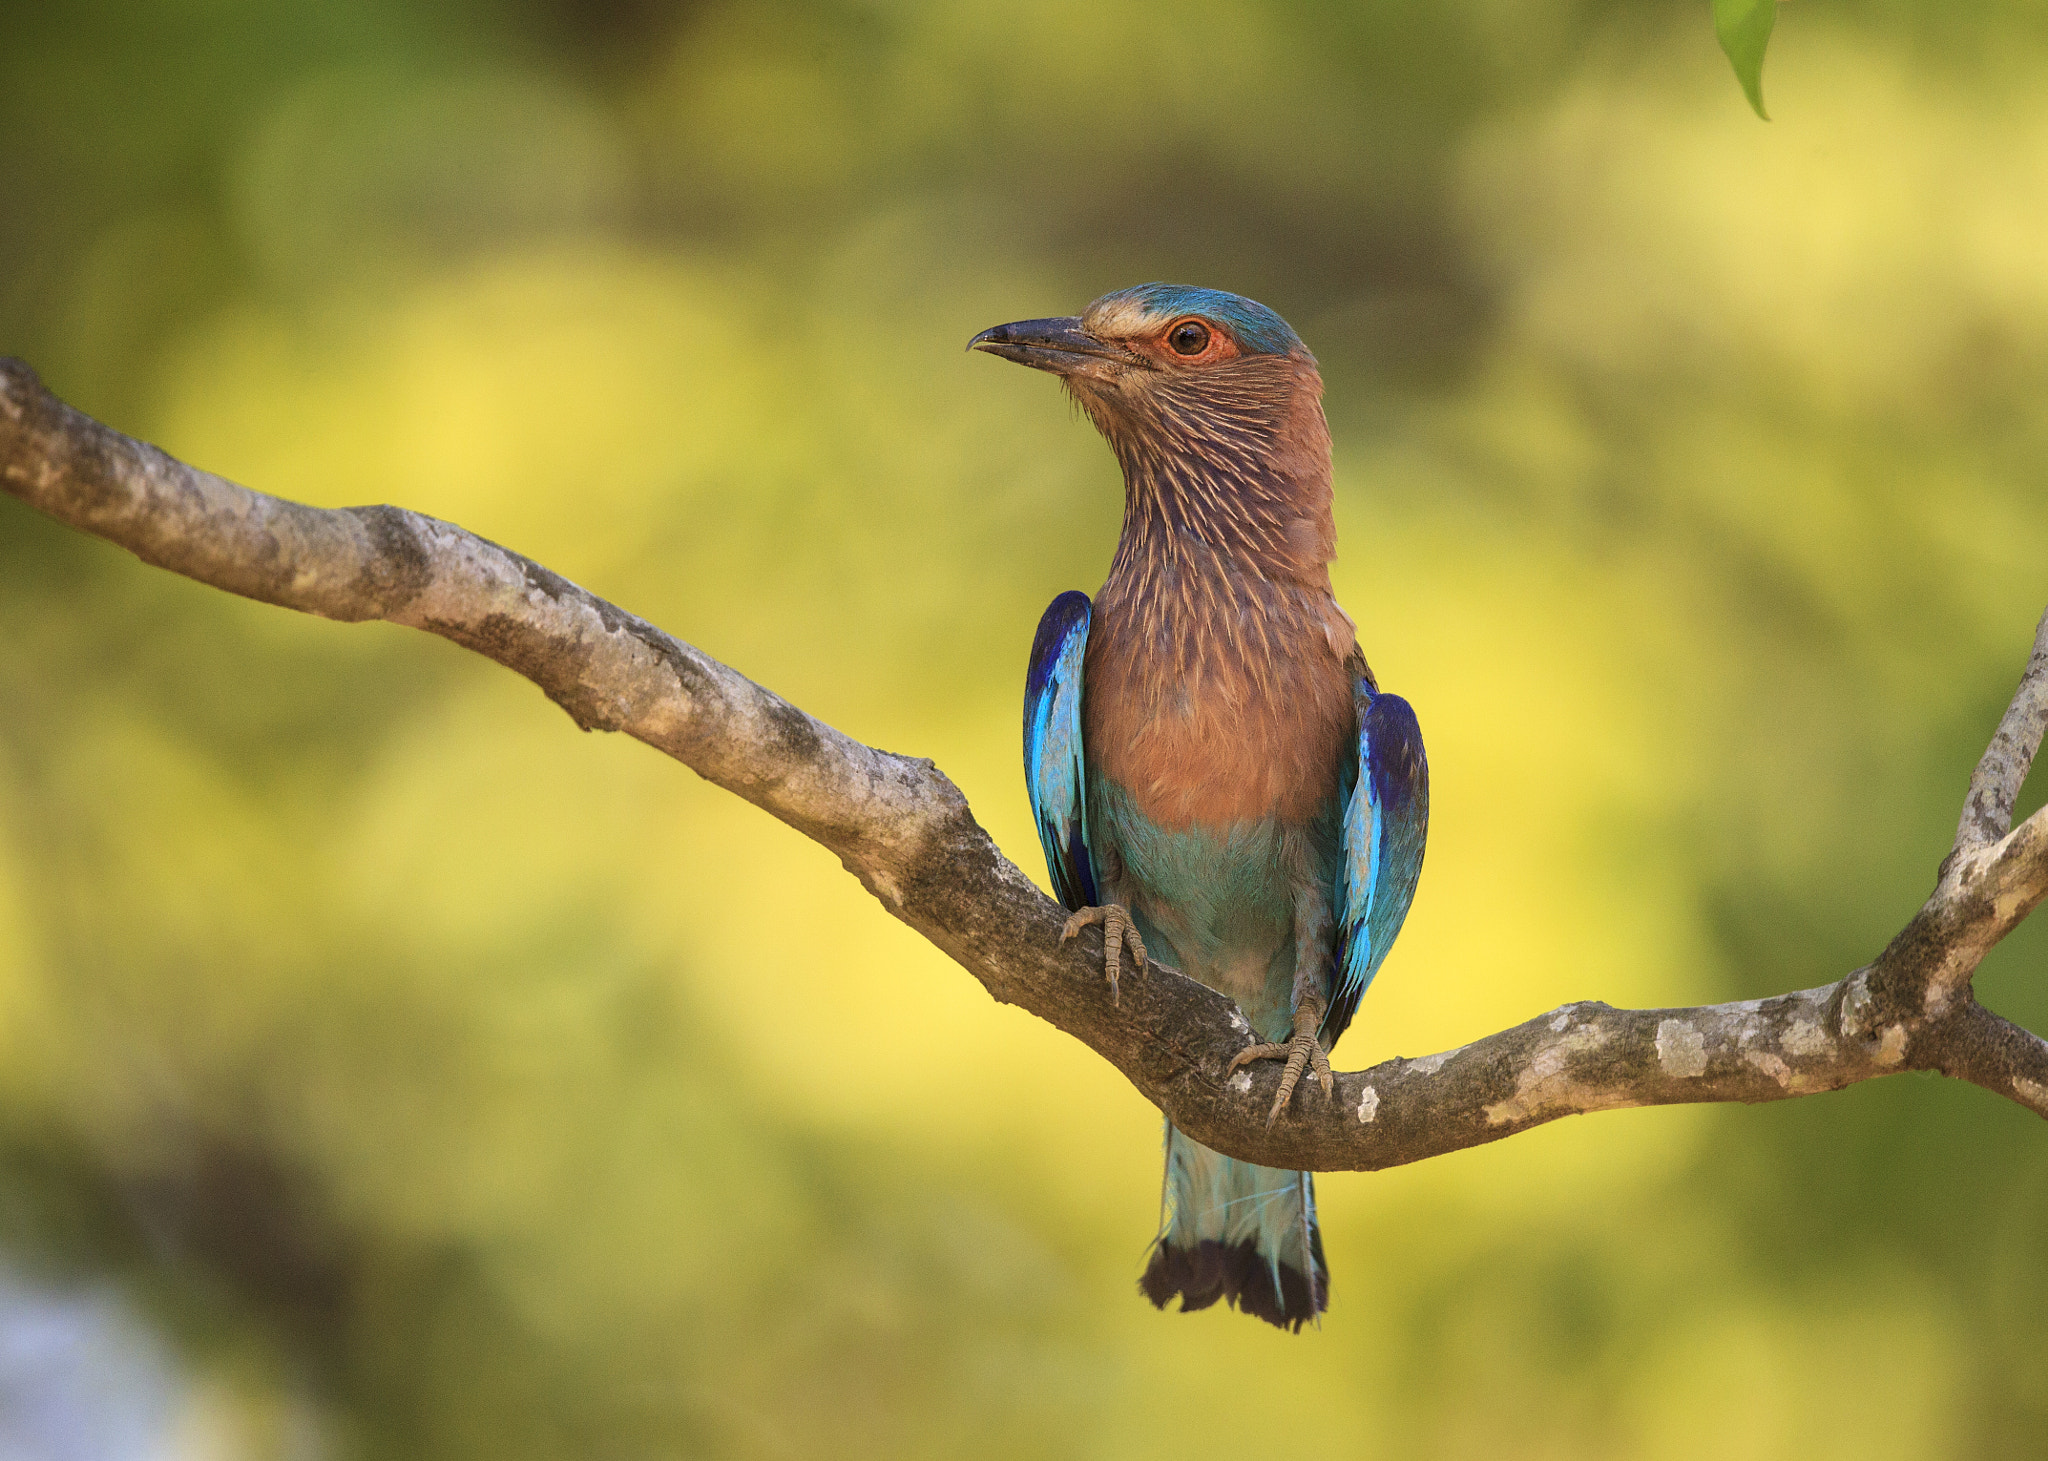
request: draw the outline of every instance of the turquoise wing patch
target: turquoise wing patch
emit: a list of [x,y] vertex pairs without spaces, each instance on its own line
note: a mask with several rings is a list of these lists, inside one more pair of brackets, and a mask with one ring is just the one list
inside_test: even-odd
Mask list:
[[1375,692],[1367,680],[1358,683],[1359,730],[1356,778],[1345,810],[1341,834],[1342,861],[1337,890],[1338,953],[1335,986],[1323,1030],[1331,1043],[1343,1032],[1401,929],[1414,895],[1422,864],[1428,823],[1428,770],[1419,724],[1411,706],[1399,696]]
[[1025,775],[1033,813],[1055,891],[1068,910],[1097,905],[1094,868],[1087,845],[1085,764],[1082,731],[1082,672],[1092,607],[1086,594],[1070,590],[1052,601],[1038,625],[1028,669],[1023,722]]

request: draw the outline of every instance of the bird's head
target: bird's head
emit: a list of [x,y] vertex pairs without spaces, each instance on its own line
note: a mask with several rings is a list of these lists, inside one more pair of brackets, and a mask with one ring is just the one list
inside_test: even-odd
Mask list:
[[1314,358],[1286,322],[1264,305],[1227,292],[1155,282],[1117,291],[1097,299],[1079,316],[1029,320],[996,326],[972,338],[969,347],[1058,375],[1117,452],[1134,487],[1139,476],[1200,463],[1206,474],[1261,478],[1319,476],[1327,483],[1329,446],[1320,406],[1321,382]]

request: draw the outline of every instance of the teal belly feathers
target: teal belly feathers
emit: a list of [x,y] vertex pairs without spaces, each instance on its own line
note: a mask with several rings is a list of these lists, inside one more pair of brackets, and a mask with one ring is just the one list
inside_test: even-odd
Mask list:
[[[1153,956],[1234,999],[1263,1040],[1284,1040],[1290,1031],[1296,953],[1293,918],[1294,892],[1279,852],[1281,828],[1276,818],[1240,823],[1221,829],[1198,826],[1182,830],[1161,829],[1138,808],[1136,797],[1116,782],[1093,774],[1088,777],[1088,826],[1114,847],[1121,864],[1120,888],[1129,896],[1132,915]],[[1334,797],[1310,834],[1318,878],[1334,889],[1339,866],[1337,804]]]

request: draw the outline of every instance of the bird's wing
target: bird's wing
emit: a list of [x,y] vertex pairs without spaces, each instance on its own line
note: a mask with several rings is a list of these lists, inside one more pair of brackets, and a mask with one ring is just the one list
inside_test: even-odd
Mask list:
[[1082,731],[1082,670],[1091,614],[1090,599],[1080,591],[1068,591],[1055,599],[1040,620],[1029,663],[1024,710],[1024,766],[1031,805],[1055,891],[1066,908],[1075,910],[1097,904],[1095,879],[1086,839],[1086,786]]
[[1341,866],[1337,890],[1338,953],[1335,986],[1323,1029],[1330,1044],[1348,1026],[1359,1002],[1399,932],[1413,897],[1424,855],[1428,815],[1428,769],[1419,725],[1410,704],[1400,697],[1376,692],[1368,676],[1360,678],[1355,690],[1359,716],[1357,776],[1345,809],[1341,833]]

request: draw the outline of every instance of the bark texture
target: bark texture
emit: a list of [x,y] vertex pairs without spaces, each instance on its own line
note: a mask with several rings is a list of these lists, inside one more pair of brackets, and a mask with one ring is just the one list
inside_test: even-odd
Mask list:
[[885,908],[954,958],[995,997],[1039,1015],[1109,1060],[1183,1131],[1216,1150],[1278,1168],[1379,1170],[1498,1139],[1567,1115],[1629,1106],[1787,1099],[1907,1070],[1932,1070],[1978,1084],[2048,1117],[2048,1043],[1977,1004],[1969,982],[1982,957],[2048,894],[2048,807],[2013,829],[2013,806],[2048,722],[2048,616],[2044,616],[2020,684],[1970,783],[1956,840],[1928,900],[1873,963],[1831,984],[1760,1000],[1687,1008],[1633,1010],[1576,1002],[1453,1050],[1338,1075],[1334,1099],[1309,1083],[1273,1125],[1265,1122],[1281,1073],[1271,1062],[1225,1077],[1232,1056],[1256,1038],[1227,998],[1158,966],[1109,992],[1098,929],[1061,944],[1065,913],[995,848],[955,786],[928,760],[881,751],[851,739],[710,657],[528,559],[445,522],[391,506],[321,510],[242,488],[111,430],[55,399],[23,362],[0,358],[0,487],[60,521],[124,547],[146,562],[246,597],[340,621],[382,620],[434,632],[528,677],[583,728],[622,732],[645,742],[830,848]]

